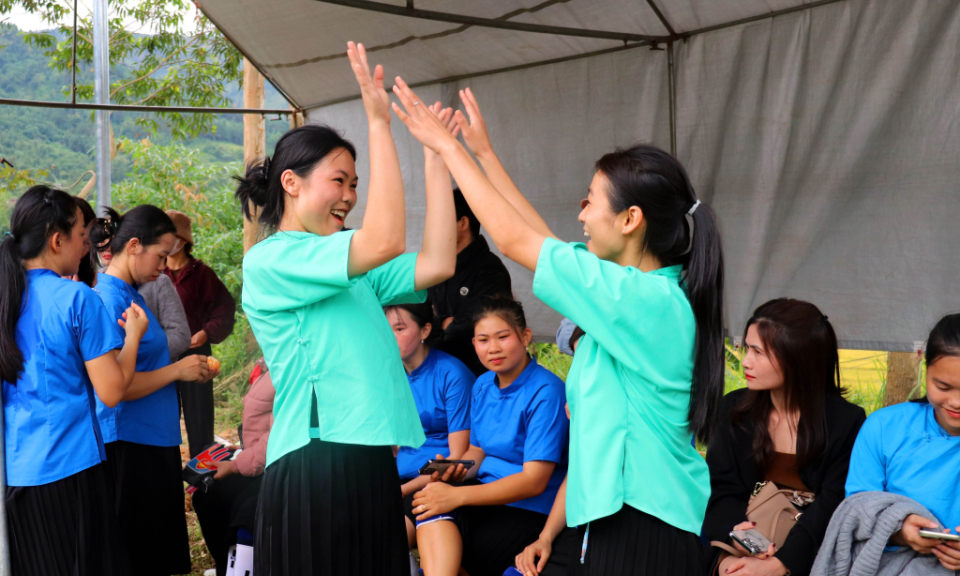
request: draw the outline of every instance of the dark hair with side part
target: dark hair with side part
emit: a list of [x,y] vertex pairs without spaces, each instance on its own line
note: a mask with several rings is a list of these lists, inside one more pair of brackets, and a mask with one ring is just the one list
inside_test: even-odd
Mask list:
[[926,366],[929,367],[942,357],[960,357],[960,312],[942,317],[929,334],[926,345],[925,358]]
[[97,219],[90,233],[90,238],[93,245],[98,246],[100,251],[109,249],[114,257],[118,256],[132,239],[136,238],[143,247],[159,243],[162,237],[169,233],[176,234],[177,229],[170,217],[161,209],[155,206],[145,204],[133,208],[121,216],[117,211],[110,207],[106,207],[107,217]]
[[69,237],[77,220],[77,205],[73,197],[65,192],[45,186],[40,185],[32,187],[16,200],[10,222],[10,233],[0,242],[0,379],[15,385],[23,366],[23,355],[16,341],[15,334],[27,281],[23,261],[39,257],[46,251],[49,238],[58,232]]
[[433,308],[431,304],[426,303],[420,304],[404,304],[385,306],[383,309],[385,314],[401,309],[407,311],[420,329],[422,329],[429,324],[431,327],[431,332],[424,341],[424,345],[431,346],[442,337],[443,333],[442,328],[433,322]]
[[455,188],[453,191],[454,202],[456,218],[458,222],[465,217],[468,219],[470,232],[475,240],[480,234],[481,223],[475,215],[459,188]]
[[[91,241],[91,248],[88,254],[81,259],[77,275],[80,281],[93,288],[97,272],[97,263],[96,256],[97,252]],[[83,215],[84,226],[89,227],[96,219],[96,214],[86,199],[74,196],[74,200],[80,209]]]
[[321,125],[307,125],[286,132],[277,142],[272,160],[268,157],[261,161],[249,164],[243,177],[233,177],[239,184],[234,196],[240,203],[245,219],[251,220],[252,211],[250,203],[261,208],[259,222],[272,231],[276,231],[284,214],[286,193],[282,185],[281,176],[286,170],[291,170],[300,177],[306,177],[326,156],[339,149],[345,149],[356,161],[357,155],[355,147],[332,128]]
[[724,390],[724,328],[722,319],[724,275],[722,244],[715,215],[708,206],[700,204],[691,217],[694,225],[692,243],[687,214],[697,201],[693,187],[685,170],[678,160],[662,150],[648,145],[636,145],[627,149],[619,149],[600,158],[594,167],[610,181],[609,201],[612,211],[619,213],[633,206],[640,208],[646,221],[646,229],[643,241],[644,250],[657,257],[664,266],[681,264],[684,269],[684,285],[696,320],[696,334],[689,420],[691,430],[701,442],[707,443]]
[[[834,329],[825,315],[813,304],[799,300],[781,298],[767,302],[756,309],[746,325],[744,337],[751,326],[756,326],[758,335],[768,355],[777,365],[783,376],[784,397],[786,409],[799,414],[797,437],[797,465],[800,469],[813,462],[822,455],[827,441],[826,398],[831,395],[841,396],[846,392],[840,385],[838,342]],[[731,412],[730,425],[749,431],[752,426],[753,436],[752,454],[759,470],[764,470],[773,458],[775,450],[767,425],[773,407],[769,390],[757,391],[749,390]]]
[[496,316],[502,319],[520,336],[527,328],[527,324],[523,308],[521,303],[515,300],[501,296],[491,296],[480,299],[479,306],[473,317],[473,323],[474,327],[483,319],[490,316]]

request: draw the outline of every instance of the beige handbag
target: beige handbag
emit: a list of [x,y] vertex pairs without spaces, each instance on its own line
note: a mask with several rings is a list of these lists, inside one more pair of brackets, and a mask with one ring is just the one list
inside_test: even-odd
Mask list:
[[[777,550],[782,548],[790,531],[802,515],[797,506],[804,507],[814,501],[814,494],[810,492],[780,489],[772,482],[762,482],[757,484],[747,506],[746,520],[757,524],[755,529],[776,545]],[[711,541],[711,545],[739,558],[746,555],[726,542]],[[714,573],[719,565],[719,560],[714,568]]]

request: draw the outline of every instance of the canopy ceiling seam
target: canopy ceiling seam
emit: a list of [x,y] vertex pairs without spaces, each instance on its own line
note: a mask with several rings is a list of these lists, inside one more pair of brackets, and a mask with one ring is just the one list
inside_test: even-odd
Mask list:
[[[828,5],[848,0],[818,0],[813,2],[747,18],[685,32],[678,32],[675,38],[667,37],[653,37],[649,40],[623,46],[529,63],[520,65],[458,75],[411,84],[413,88],[463,80],[565,62],[648,46],[653,46],[671,40],[680,40],[685,41],[692,37],[728,28],[734,27]],[[312,110],[336,104],[359,99],[360,95],[352,95],[307,105],[301,108],[305,111]],[[323,2],[330,0],[316,0]]]

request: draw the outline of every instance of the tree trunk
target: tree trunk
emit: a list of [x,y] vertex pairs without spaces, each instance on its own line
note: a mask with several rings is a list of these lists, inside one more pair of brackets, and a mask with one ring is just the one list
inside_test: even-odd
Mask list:
[[[265,129],[265,121],[262,114],[244,114],[244,169],[266,156]],[[264,78],[249,60],[244,59],[243,104],[244,108],[263,108],[265,104]],[[244,254],[258,241],[261,230],[258,220],[259,210],[251,205],[252,221],[244,219]]]
[[916,352],[888,352],[886,387],[884,405],[888,406],[909,400],[911,392],[917,384],[917,376],[919,367],[920,357]]

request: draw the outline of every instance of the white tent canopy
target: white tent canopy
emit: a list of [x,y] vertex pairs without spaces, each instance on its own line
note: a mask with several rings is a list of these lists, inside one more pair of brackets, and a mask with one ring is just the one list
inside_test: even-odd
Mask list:
[[[645,141],[673,151],[686,166],[700,198],[714,207],[720,218],[727,262],[726,318],[730,335],[739,335],[753,308],[772,297],[789,296],[813,301],[830,317],[846,347],[912,351],[940,315],[960,309],[960,8],[957,0],[538,0],[377,0],[204,0],[201,8],[309,120],[341,128],[362,152],[366,147],[365,120],[345,51],[347,39],[366,43],[374,61],[415,86],[422,99],[457,106],[456,90],[470,85],[478,97],[500,158],[561,239],[578,240],[582,233],[576,217],[596,160],[614,147]],[[398,121],[394,125],[407,189],[409,246],[417,246],[422,231],[423,177],[421,148]],[[531,295],[532,274],[510,263],[516,296],[523,301],[538,339],[550,339],[560,318]],[[362,154],[357,167],[362,180],[369,168]]]

